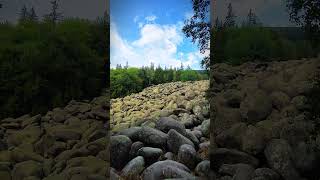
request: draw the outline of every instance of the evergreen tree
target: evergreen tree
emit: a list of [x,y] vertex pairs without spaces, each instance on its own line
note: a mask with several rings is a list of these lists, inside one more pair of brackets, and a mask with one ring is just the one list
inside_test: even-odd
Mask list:
[[55,23],[63,18],[63,17],[62,13],[58,11],[59,7],[59,5],[58,0],[53,0],[49,3],[51,3],[51,13],[50,13],[46,15],[45,14],[45,19],[55,24]]
[[[182,30],[184,34],[185,34],[187,38],[191,37],[193,43],[197,43],[200,49],[200,51],[203,55],[206,51],[210,50],[210,30],[211,26],[210,21],[210,0],[192,0],[193,5],[193,9],[194,15],[189,19],[185,21],[185,24]],[[206,56],[201,62],[201,65],[206,68],[210,67],[209,66],[210,57]]]
[[232,5],[233,4],[229,3],[228,8],[228,10],[224,25],[226,27],[235,27],[236,25],[235,19],[236,17],[233,11]]
[[33,7],[32,7],[29,13],[28,14],[28,19],[32,21],[37,21],[38,20],[38,16],[37,16],[35,11]]
[[182,63],[181,61],[180,70],[183,70],[184,68],[183,64]]
[[126,66],[125,64],[124,69],[127,69],[129,67],[128,62],[127,60],[126,62]]
[[215,21],[215,25],[216,29],[221,29],[222,27],[222,23],[223,25],[222,21],[220,21],[218,17],[217,17]]
[[23,22],[27,20],[28,16],[28,11],[26,5],[24,5],[21,10],[19,14],[20,15],[19,20],[21,22]]
[[258,18],[255,13],[254,13],[252,9],[250,9],[247,17],[247,22],[246,20],[245,26],[250,26],[248,27],[254,26],[258,26],[260,24]]

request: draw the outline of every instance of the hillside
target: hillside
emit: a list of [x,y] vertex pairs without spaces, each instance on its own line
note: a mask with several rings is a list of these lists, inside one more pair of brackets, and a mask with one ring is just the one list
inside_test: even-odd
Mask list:
[[208,101],[204,98],[209,85],[209,81],[196,81],[194,82],[178,82],[162,84],[146,88],[142,92],[125,97],[111,100],[111,123],[112,135],[110,141],[110,147],[111,167],[110,176],[115,178],[134,179],[154,180],[164,178],[169,178],[178,177],[186,179],[197,177],[206,177],[210,169],[209,154],[210,139],[209,130],[210,126]]
[[212,137],[210,153],[210,161],[213,162],[211,167],[215,174],[217,179],[252,179],[293,180],[307,179],[310,180],[318,180],[320,176],[319,172],[320,158],[320,134],[316,124],[320,123],[310,118],[307,114],[310,108],[307,97],[312,87],[311,81],[319,70],[320,66],[319,59],[305,59],[303,60],[298,60],[264,63],[246,63],[240,66],[230,66],[226,64],[216,64],[211,77],[212,83],[210,107],[211,107]]

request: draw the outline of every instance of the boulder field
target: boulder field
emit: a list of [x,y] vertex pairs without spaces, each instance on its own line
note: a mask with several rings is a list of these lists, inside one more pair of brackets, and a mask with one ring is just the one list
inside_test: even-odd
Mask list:
[[320,130],[316,128],[316,124],[314,120],[309,119],[306,115],[308,108],[306,96],[312,85],[311,81],[320,68],[320,59],[305,59],[301,60],[261,63],[247,63],[240,66],[233,67],[226,64],[217,64],[213,66],[213,72],[211,75],[210,105],[211,109],[210,118],[213,125],[210,130],[211,134],[210,158],[211,164],[211,168],[215,174],[213,179],[222,180],[320,180]]
[[230,66],[226,64],[217,64],[212,67],[211,81],[177,82],[158,85],[147,88],[141,92],[124,97],[110,100],[106,95],[90,101],[80,102],[72,101],[64,108],[56,108],[43,115],[26,115],[16,118],[7,118],[0,121],[0,178],[6,180],[77,180],[130,179],[156,180],[160,179],[225,180],[320,180],[320,131],[316,128],[319,123],[309,119],[306,113],[309,108],[305,97],[312,86],[311,80],[320,67],[319,59],[305,59],[301,60],[261,63],[247,63],[240,66]]
[[176,82],[163,84],[150,87],[143,90],[142,92],[125,97],[111,100],[111,113],[110,122],[111,126],[110,151],[110,163],[111,167],[110,176],[111,179],[127,179],[131,180],[140,179],[147,180],[170,179],[209,179],[210,171],[209,151],[210,145],[210,120],[209,103],[206,99],[206,92],[209,86],[209,80],[205,81],[185,82]]
[[81,102],[71,101],[65,108],[56,108],[43,115],[39,115],[33,116],[25,115],[18,118],[7,118],[0,121],[0,180],[72,180],[94,180],[109,179],[109,162],[108,140],[109,98],[103,95],[102,97],[96,98],[90,102]]

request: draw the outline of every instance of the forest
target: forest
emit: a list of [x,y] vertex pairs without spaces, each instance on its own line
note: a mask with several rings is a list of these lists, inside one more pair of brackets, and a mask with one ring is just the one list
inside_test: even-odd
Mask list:
[[212,37],[216,45],[214,47],[212,51],[214,55],[214,63],[220,63],[225,62],[234,65],[238,65],[250,61],[277,61],[316,57],[320,49],[319,42],[314,40],[316,39],[314,35],[310,36],[302,27],[269,27],[263,24],[255,14],[251,8],[249,11],[246,20],[241,23],[236,23],[236,16],[230,3],[229,5],[227,15],[224,21],[220,20],[216,18],[214,26],[217,27],[212,30]]
[[63,14],[59,11],[57,1],[52,1],[52,9],[50,13],[42,18],[38,17],[33,8],[29,9],[24,6],[21,10],[18,23],[4,22],[0,24],[0,100],[0,118],[11,117],[16,117],[27,113],[34,114],[44,113],[53,108],[63,106],[71,100],[89,100],[100,95],[106,89],[108,76],[107,68],[109,41],[109,25],[106,14],[94,21],[90,20],[75,18],[63,18]]
[[132,93],[140,92],[145,88],[154,85],[171,82],[180,81],[192,81],[203,80],[208,79],[208,75],[207,71],[203,70],[193,70],[188,66],[185,70],[182,65],[179,69],[175,68],[164,69],[159,66],[155,68],[153,64],[151,64],[150,67],[135,68],[126,66],[122,68],[119,64],[116,69],[111,69],[110,76],[111,87],[110,85],[111,98],[123,97]]

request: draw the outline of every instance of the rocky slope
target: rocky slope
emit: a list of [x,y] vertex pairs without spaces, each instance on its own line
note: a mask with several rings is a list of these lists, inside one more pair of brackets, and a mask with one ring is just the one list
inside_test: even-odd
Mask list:
[[236,67],[232,67],[225,64],[218,64],[214,66],[214,72],[211,77],[211,98],[210,102],[211,112],[211,121],[213,125],[211,128],[211,146],[210,153],[211,167],[215,173],[215,179],[222,180],[234,179],[238,180],[242,179],[263,180],[299,180],[304,179],[319,180],[320,176],[320,142],[319,129],[315,129],[315,123],[309,119],[305,114],[308,108],[306,101],[306,95],[311,86],[310,80],[320,68],[320,59],[301,60],[280,62],[262,63],[249,63]]
[[11,118],[0,120],[0,176],[2,180],[38,180],[42,179],[47,180],[72,180],[70,179],[92,180],[109,179],[109,172],[108,133],[109,101],[108,97],[100,97],[88,102],[79,102],[71,101],[65,108],[56,108],[49,112],[43,116],[39,115],[33,116],[26,115],[15,119]]
[[210,170],[209,151],[210,144],[209,135],[210,124],[209,115],[209,106],[208,102],[204,97],[209,85],[209,81],[199,81],[197,82],[177,82],[158,85],[150,87],[139,93],[122,98],[111,100],[111,121],[112,135],[110,141],[110,154],[111,168],[110,175],[111,179],[135,179],[154,180],[171,178],[194,179],[207,179]]

